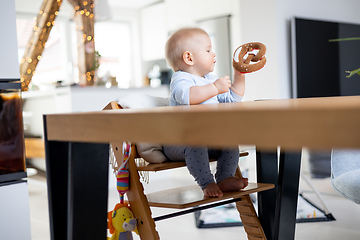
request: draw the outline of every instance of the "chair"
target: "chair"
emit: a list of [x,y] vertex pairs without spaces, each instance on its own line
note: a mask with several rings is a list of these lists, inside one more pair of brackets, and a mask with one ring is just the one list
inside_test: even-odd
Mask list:
[[360,149],[333,149],[331,153],[331,168],[332,172],[331,177],[331,182],[334,189],[338,192],[344,197],[360,205],[360,180],[359,176],[360,172]]
[[[199,186],[195,185],[193,186],[179,187],[145,195],[143,186],[140,180],[139,171],[159,171],[172,169],[185,166],[185,162],[173,162],[149,163],[144,166],[137,166],[135,160],[141,156],[138,151],[136,144],[132,144],[128,165],[128,169],[130,174],[130,188],[127,193],[127,197],[135,217],[139,219],[138,227],[139,235],[142,240],[155,240],[160,239],[155,225],[155,221],[161,220],[182,215],[209,208],[234,202],[238,211],[249,240],[257,240],[266,239],[264,232],[258,218],[249,194],[274,188],[274,184],[250,183],[244,190],[232,192],[225,192],[223,197],[219,198],[204,198],[203,193]],[[152,217],[151,207],[161,207],[166,208],[179,209],[178,212],[169,214],[164,216]],[[112,148],[119,165],[121,165],[123,143],[111,143]],[[125,107],[118,104],[120,101],[112,101],[103,110],[120,109]],[[238,176],[242,176],[238,167],[236,174]],[[150,100],[159,103],[159,98]],[[248,153],[241,153],[240,157],[248,155]]]

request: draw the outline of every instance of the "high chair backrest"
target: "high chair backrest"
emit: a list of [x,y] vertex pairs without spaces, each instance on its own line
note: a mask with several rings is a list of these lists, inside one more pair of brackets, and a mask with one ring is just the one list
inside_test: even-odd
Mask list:
[[[128,109],[149,108],[160,107],[169,105],[169,98],[150,96],[146,94],[137,93],[135,94],[124,94],[116,99],[116,100],[109,103],[103,110],[118,109]],[[149,163],[161,163],[166,161],[166,157],[162,154],[162,147],[160,144],[148,143],[137,143],[136,146],[137,152],[140,157],[144,159]]]

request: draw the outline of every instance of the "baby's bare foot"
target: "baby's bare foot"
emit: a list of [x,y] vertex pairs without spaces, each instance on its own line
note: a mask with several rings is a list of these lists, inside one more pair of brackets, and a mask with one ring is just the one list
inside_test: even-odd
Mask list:
[[207,197],[222,197],[223,195],[222,191],[220,189],[217,184],[213,183],[211,183],[207,185],[203,190],[204,196]]
[[230,177],[223,180],[216,185],[218,185],[220,190],[225,192],[228,191],[237,191],[246,187],[247,185],[248,187],[248,179],[246,178]]

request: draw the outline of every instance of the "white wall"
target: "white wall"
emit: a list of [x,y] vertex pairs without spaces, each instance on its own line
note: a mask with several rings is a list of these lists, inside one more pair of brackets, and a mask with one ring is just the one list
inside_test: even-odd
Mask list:
[[262,41],[267,47],[267,64],[261,71],[247,75],[247,80],[245,100],[264,99],[291,98],[291,64],[290,27],[290,21],[293,16],[328,21],[336,21],[360,24],[360,1],[356,0],[256,0],[248,1],[244,0],[240,0],[242,42],[255,41]]
[[264,68],[257,72],[246,74],[246,87],[244,100],[267,99],[278,98],[280,89],[278,89],[279,83],[279,78],[277,70],[277,64],[276,57],[278,52],[277,43],[279,37],[276,33],[277,26],[276,25],[276,11],[275,4],[276,0],[256,0],[248,1],[240,0],[240,14],[241,24],[240,28],[241,32],[241,43],[254,42],[261,42],[265,44],[267,48],[266,56],[267,62]]

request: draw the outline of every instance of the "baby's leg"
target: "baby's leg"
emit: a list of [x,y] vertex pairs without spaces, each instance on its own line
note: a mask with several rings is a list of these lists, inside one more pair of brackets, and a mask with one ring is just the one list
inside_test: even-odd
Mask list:
[[244,178],[234,177],[236,170],[238,166],[239,152],[238,148],[230,148],[228,149],[223,149],[221,155],[218,159],[217,164],[217,168],[215,176],[217,183],[221,191],[236,191],[245,188],[248,184],[248,179]]
[[216,196],[221,197],[222,193],[218,186],[215,183],[214,178],[211,172],[209,164],[209,159],[208,148],[204,147],[198,147],[176,146],[164,146],[164,153],[166,157],[173,161],[185,161],[188,169],[190,173],[194,178],[203,191],[206,197]]
[[215,183],[214,178],[211,172],[209,164],[209,160],[208,149],[205,147],[187,147],[184,152],[185,154],[185,161],[188,169],[190,173],[201,188],[204,190],[206,186],[207,186],[211,183]]

